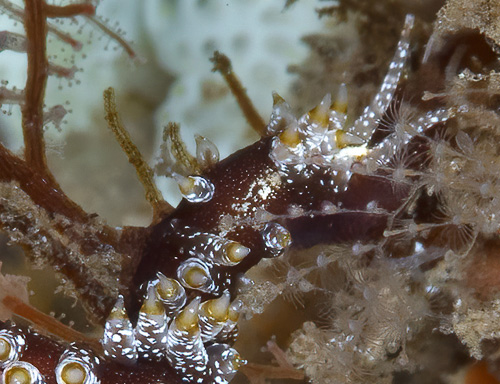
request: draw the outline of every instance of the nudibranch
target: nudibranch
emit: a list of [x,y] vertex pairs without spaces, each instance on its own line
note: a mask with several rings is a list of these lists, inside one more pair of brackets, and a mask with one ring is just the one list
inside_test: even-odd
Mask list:
[[289,247],[308,247],[323,243],[366,241],[382,238],[392,214],[410,194],[409,186],[395,178],[381,177],[370,170],[374,163],[383,164],[391,161],[403,151],[422,153],[427,133],[453,116],[453,111],[438,108],[415,121],[375,138],[386,115],[397,102],[396,96],[410,52],[410,36],[415,16],[407,15],[400,39],[386,75],[372,102],[355,121],[351,122],[347,112],[347,87],[341,86],[335,101],[327,94],[315,108],[297,119],[289,105],[278,95],[274,93],[274,106],[269,122],[262,131],[262,139],[221,161],[216,150],[204,138],[198,141],[196,165],[184,171],[172,170],[171,175],[178,183],[184,199],[174,211],[152,226],[141,258],[132,265],[133,282],[116,298],[106,298],[115,302],[105,324],[101,351],[92,351],[79,344],[64,345],[36,332],[4,324],[0,333],[0,367],[4,384],[30,384],[197,383],[228,384],[245,361],[232,346],[237,333],[237,321],[243,305],[236,296],[243,274],[262,259],[280,257]]

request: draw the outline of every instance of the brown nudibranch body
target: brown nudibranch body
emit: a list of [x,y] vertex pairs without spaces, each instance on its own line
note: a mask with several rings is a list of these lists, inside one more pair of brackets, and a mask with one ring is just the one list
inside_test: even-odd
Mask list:
[[[387,218],[401,203],[408,193],[406,185],[396,189],[389,180],[375,176],[354,174],[340,192],[334,179],[327,169],[317,168],[310,175],[288,182],[282,178],[269,156],[272,138],[264,138],[253,145],[241,150],[219,163],[204,176],[213,181],[215,189],[214,197],[207,203],[191,203],[184,200],[170,216],[153,226],[150,239],[146,247],[146,252],[137,270],[136,287],[152,278],[158,270],[168,276],[173,276],[181,262],[190,256],[191,248],[203,240],[203,233],[219,233],[225,217],[231,217],[233,224],[225,236],[251,249],[250,254],[234,267],[219,267],[213,276],[217,290],[212,293],[218,295],[225,289],[233,290],[237,277],[259,262],[260,258],[274,256],[266,248],[262,234],[265,222],[269,217],[289,229],[292,240],[292,246],[309,247],[315,244],[372,240],[381,236],[386,225]],[[374,201],[383,213],[369,212],[369,204]],[[187,240],[183,231],[183,227],[191,229],[191,237]],[[328,207],[341,206],[340,212],[330,213]],[[301,210],[297,216],[291,209]]]

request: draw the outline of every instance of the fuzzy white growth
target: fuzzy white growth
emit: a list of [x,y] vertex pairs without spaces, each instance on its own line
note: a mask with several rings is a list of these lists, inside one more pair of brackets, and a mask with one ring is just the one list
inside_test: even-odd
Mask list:
[[207,202],[211,200],[214,194],[215,190],[214,185],[207,179],[201,176],[188,176],[186,177],[176,173],[172,175],[177,182],[181,193],[184,198],[188,201],[192,203],[198,203]]
[[135,336],[138,355],[149,360],[160,360],[165,354],[167,338],[168,320],[165,308],[157,297],[154,283],[149,283],[145,300],[140,310],[135,331]]
[[96,375],[96,367],[99,363],[99,360],[95,357],[91,356],[89,352],[85,350],[77,348],[73,346],[62,354],[56,367],[55,373],[57,384],[100,384],[100,380]]
[[171,318],[183,308],[185,304],[187,299],[185,289],[178,281],[174,279],[168,278],[160,272],[157,273],[158,280],[156,286],[156,290],[158,298],[163,304],[165,307],[167,312],[167,316]]
[[195,137],[196,143],[196,156],[199,166],[203,169],[207,169],[213,167],[219,160],[219,153],[218,149],[215,144],[206,138],[197,134]]
[[194,289],[204,292],[211,293],[216,290],[215,284],[210,274],[209,265],[205,261],[194,258],[190,258],[180,264],[177,270],[177,276],[181,283],[185,288]]
[[262,232],[262,236],[266,250],[270,252],[274,256],[278,256],[282,254],[287,247],[289,247],[292,241],[291,236],[288,230],[279,224],[274,222],[268,222],[265,226]]
[[[415,290],[407,288],[413,277],[412,271],[418,270],[420,265],[439,256],[435,254],[430,255],[421,243],[415,247],[415,254],[405,260],[392,260],[376,254],[373,264],[366,266],[364,256],[378,250],[376,244],[355,244],[351,249],[340,247],[330,248],[317,263],[318,268],[324,268],[324,281],[318,281],[322,290],[326,286],[333,299],[329,304],[331,326],[319,328],[312,322],[304,322],[302,330],[294,334],[288,355],[292,363],[304,367],[305,372],[313,383],[344,383],[357,382],[361,383],[384,382],[374,379],[373,372],[393,371],[397,369],[412,369],[413,363],[406,354],[407,343],[421,329],[420,325],[430,313],[424,285]],[[335,288],[331,283],[332,272],[337,268],[335,275],[341,277],[342,283]],[[386,367],[388,354],[395,356]],[[382,377],[379,372],[377,378]]]
[[233,348],[225,344],[213,344],[206,349],[209,357],[208,368],[209,366],[209,378],[213,384],[227,384],[232,380],[240,366],[246,364],[246,361],[242,360],[238,352]]
[[368,141],[377,127],[379,121],[391,102],[402,74],[409,55],[409,36],[414,24],[414,15],[406,15],[404,27],[393,58],[389,66],[389,70],[386,75],[379,90],[370,106],[366,107],[361,116],[357,119],[349,130],[352,133],[362,138],[363,140]]
[[407,151],[406,145],[411,139],[420,134],[416,122],[412,121],[414,112],[410,106],[402,102],[396,102],[391,104],[381,120],[379,122],[379,128],[381,132],[388,133],[387,137],[370,151],[370,157],[374,159],[378,163],[383,164],[395,157],[401,157],[400,154]]
[[25,347],[26,341],[21,331],[9,330],[0,330],[0,369],[19,360],[23,353]]
[[[498,148],[497,147],[498,140],[496,136],[472,137],[464,131],[460,131],[453,137],[436,140],[431,143],[430,151],[433,156],[430,163],[429,170],[421,180],[428,193],[438,193],[441,201],[438,215],[441,225],[447,226],[446,235],[450,237],[450,244],[465,245],[470,244],[478,233],[493,235],[500,231],[500,200],[495,196],[500,187]],[[455,140],[455,145],[451,144],[449,140]],[[451,249],[459,250],[460,246]]]
[[205,375],[208,358],[202,339],[200,330],[198,313],[201,299],[198,297],[185,307],[171,323],[168,331],[167,346],[167,358],[172,366],[182,374],[182,381],[189,383],[202,383]]
[[104,332],[103,338],[101,341],[105,355],[113,358],[117,361],[124,364],[134,364],[138,358],[134,332],[133,328],[124,307],[124,299],[122,295],[120,295],[106,322]]
[[219,333],[228,319],[230,302],[230,293],[226,289],[220,298],[207,301],[201,304],[199,311],[199,319],[200,329],[203,341],[206,342],[213,340]]
[[17,361],[7,366],[3,372],[2,377],[2,384],[46,384],[42,376],[37,368],[33,365],[29,363],[22,361]]

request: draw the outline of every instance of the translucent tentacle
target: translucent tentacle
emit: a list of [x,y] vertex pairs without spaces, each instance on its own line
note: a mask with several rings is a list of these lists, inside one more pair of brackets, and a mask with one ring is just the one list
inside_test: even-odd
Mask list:
[[389,66],[389,70],[386,75],[378,92],[370,105],[366,107],[361,116],[353,124],[349,131],[359,136],[367,142],[377,127],[377,123],[387,109],[392,100],[401,76],[409,54],[409,36],[414,24],[414,15],[408,14],[405,19],[405,24],[394,56]]

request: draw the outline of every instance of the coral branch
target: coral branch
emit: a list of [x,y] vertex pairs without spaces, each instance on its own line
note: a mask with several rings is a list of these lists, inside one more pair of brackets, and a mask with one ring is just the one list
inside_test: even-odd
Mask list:
[[47,17],[53,18],[64,17],[71,17],[81,15],[95,15],[95,6],[89,3],[82,3],[80,4],[72,4],[64,6],[57,6],[53,5],[45,4],[45,10]]
[[46,17],[43,0],[31,0],[25,2],[25,18],[24,22],[27,40],[28,72],[27,80],[25,90],[25,102],[22,108],[22,121],[25,150],[25,157],[27,164],[37,170],[42,174],[49,174],[46,163],[45,148],[45,144],[43,138],[43,115],[44,93],[48,75],[48,61],[46,55],[46,36],[47,32]]
[[128,133],[120,120],[116,107],[115,97],[113,88],[108,88],[103,95],[106,114],[105,118],[111,131],[113,132],[118,142],[124,151],[128,158],[130,163],[135,167],[138,177],[145,190],[145,196],[147,200],[151,205],[153,209],[154,217],[159,218],[174,209],[164,200],[153,179],[153,172],[147,163],[143,158],[138,148],[132,141]]
[[212,71],[221,73],[235,98],[247,121],[256,132],[262,137],[266,136],[266,124],[263,118],[260,116],[252,102],[248,96],[245,89],[238,78],[233,72],[231,63],[228,57],[216,50],[211,60],[214,64]]

